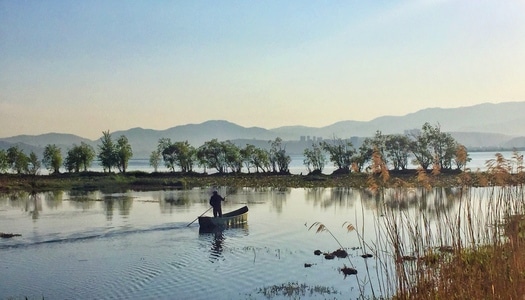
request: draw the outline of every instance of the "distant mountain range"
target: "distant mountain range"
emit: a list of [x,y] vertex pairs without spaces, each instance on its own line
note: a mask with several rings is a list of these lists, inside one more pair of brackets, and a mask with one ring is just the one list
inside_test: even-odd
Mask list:
[[[148,158],[151,152],[156,149],[159,138],[169,138],[173,141],[186,141],[197,147],[215,138],[220,141],[229,140],[241,146],[249,143],[259,147],[267,147],[269,141],[278,137],[282,138],[290,154],[301,154],[304,148],[310,146],[313,140],[339,138],[352,138],[357,141],[373,136],[377,130],[385,134],[401,134],[412,129],[420,129],[425,122],[435,125],[439,124],[442,131],[450,133],[457,141],[471,149],[525,149],[525,101],[522,102],[509,102],[496,104],[486,103],[473,106],[456,108],[428,108],[402,116],[384,116],[368,121],[342,121],[324,127],[288,126],[271,129],[256,127],[245,127],[223,120],[213,120],[201,123],[177,126],[163,130],[136,128],[111,133],[115,139],[124,134],[128,139],[134,152],[134,158]],[[91,140],[70,134],[58,133],[48,133],[34,136],[22,135],[5,138],[0,138],[0,149],[6,149],[16,144],[27,153],[33,151],[41,157],[44,147],[49,144],[55,144],[65,152],[74,144],[88,143],[96,149],[101,139]]]

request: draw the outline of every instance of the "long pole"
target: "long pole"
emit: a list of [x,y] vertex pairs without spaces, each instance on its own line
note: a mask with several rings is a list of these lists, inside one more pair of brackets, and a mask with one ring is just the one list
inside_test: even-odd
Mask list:
[[186,226],[188,227],[193,223],[200,217],[204,215],[206,213],[211,209],[214,207],[211,207],[209,208],[203,213],[198,217]]

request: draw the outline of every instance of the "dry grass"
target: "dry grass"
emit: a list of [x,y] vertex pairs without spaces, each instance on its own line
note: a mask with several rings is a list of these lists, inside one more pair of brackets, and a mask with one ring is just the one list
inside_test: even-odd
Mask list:
[[[488,171],[483,173],[467,172],[457,175],[455,186],[447,189],[436,187],[436,183],[442,182],[443,175],[437,166],[430,173],[420,169],[415,176],[418,188],[398,178],[393,179],[376,153],[367,181],[369,194],[378,202],[378,215],[375,219],[375,236],[373,241],[366,239],[356,224],[347,226],[348,231],[356,234],[364,250],[373,253],[376,263],[373,271],[367,264],[364,274],[359,269],[359,276],[377,277],[378,281],[374,283],[366,278],[361,280],[360,292],[367,289],[369,293],[360,298],[381,297],[395,299],[525,299],[525,205],[523,156],[515,155],[510,161],[499,155],[487,162]],[[333,235],[323,224],[315,223],[318,232],[328,232]],[[428,207],[429,202],[433,202],[433,208]],[[407,203],[416,209],[408,209]]]
[[[397,209],[384,209],[385,213],[383,221],[377,225],[387,234],[386,242],[378,244],[392,256],[382,258],[394,264],[392,280],[384,285],[393,299],[525,299],[525,200],[523,188],[523,177],[522,156],[516,155],[513,160],[508,160],[497,154],[495,159],[487,162],[488,171],[480,174],[465,173],[458,177],[459,185],[456,189],[455,205],[460,207],[454,214],[446,210],[429,213],[422,209],[412,213]],[[435,202],[452,201],[431,186],[440,171],[435,169],[429,174],[425,172],[418,172],[417,180],[434,198]],[[471,186],[473,182],[485,187],[481,195]],[[386,189],[378,190],[384,200],[390,197]],[[390,272],[386,267],[383,272]]]

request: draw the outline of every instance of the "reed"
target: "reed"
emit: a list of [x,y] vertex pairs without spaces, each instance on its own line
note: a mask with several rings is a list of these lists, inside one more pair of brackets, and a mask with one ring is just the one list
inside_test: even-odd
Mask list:
[[[516,152],[510,160],[498,154],[493,160],[487,161],[487,173],[464,173],[457,177],[457,186],[446,188],[432,186],[442,176],[437,163],[432,171],[418,170],[416,177],[419,187],[411,187],[400,180],[392,184],[379,154],[374,155],[368,178],[369,193],[377,202],[378,212],[374,222],[376,236],[371,240],[364,236],[358,225],[346,223],[347,231],[357,235],[363,248],[373,253],[376,260],[373,273],[366,264],[360,290],[362,298],[417,299],[524,299],[525,289],[525,205],[523,156]],[[342,243],[321,223],[315,223],[318,232],[328,231],[342,247]],[[378,280],[373,283],[369,279],[373,274]],[[364,296],[365,287],[368,294]]]
[[473,188],[467,184],[471,182],[468,177],[462,177],[464,185],[455,188],[456,194],[455,200],[450,200],[442,188],[431,188],[433,177],[439,176],[439,170],[434,169],[430,175],[425,172],[418,172],[418,180],[425,188],[424,192],[436,203],[454,202],[458,208],[453,214],[448,210],[438,210],[432,214],[421,208],[411,212],[392,209],[386,209],[382,228],[388,237],[388,252],[392,253],[395,272],[394,277],[396,289],[391,299],[524,299],[525,291],[525,254],[523,229],[525,228],[525,204],[522,184],[517,184],[516,177],[523,176],[522,156],[516,155],[514,160],[508,160],[498,154],[495,159],[487,162],[486,180],[481,180],[489,186],[481,190]]

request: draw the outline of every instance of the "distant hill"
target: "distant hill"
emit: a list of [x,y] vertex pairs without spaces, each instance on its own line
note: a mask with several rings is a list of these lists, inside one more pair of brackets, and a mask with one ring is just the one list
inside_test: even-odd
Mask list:
[[43,156],[44,147],[30,145],[25,143],[21,143],[19,142],[13,143],[7,142],[0,140],[0,149],[2,149],[6,150],[11,147],[16,146],[17,146],[27,154],[29,154],[33,152],[40,158],[44,157]]
[[329,138],[336,136],[342,138],[347,138],[351,136],[373,136],[378,130],[385,134],[393,134],[402,133],[406,130],[419,129],[426,121],[432,125],[440,124],[442,131],[447,132],[492,133],[513,136],[525,136],[525,117],[517,112],[525,112],[525,101],[523,102],[509,102],[496,104],[486,103],[468,107],[452,108],[445,109],[441,108],[429,108],[402,116],[383,116],[367,122],[355,121],[341,121],[325,127],[317,128],[301,126],[290,126],[271,129],[283,137],[297,137],[303,135],[308,135]]
[[[214,139],[221,141],[230,140],[241,146],[248,143],[261,147],[267,147],[269,141],[279,137],[284,140],[288,151],[293,154],[301,154],[304,147],[309,147],[314,139],[349,138],[360,139],[374,135],[376,131],[380,131],[384,134],[401,134],[408,130],[420,129],[425,122],[435,125],[439,124],[442,131],[450,133],[459,142],[471,149],[525,148],[525,117],[519,114],[525,110],[525,101],[523,102],[509,102],[496,104],[486,103],[473,106],[447,109],[439,108],[429,108],[402,116],[383,116],[367,122],[359,121],[342,121],[324,127],[288,126],[271,129],[256,127],[247,128],[224,120],[212,120],[198,124],[190,124],[177,126],[163,130],[136,128],[110,133],[116,139],[123,134],[127,137],[132,147],[134,154],[134,158],[147,158],[156,147],[160,138],[169,138],[173,141],[187,141],[196,147],[200,146],[205,142]],[[90,140],[72,134],[54,133],[33,136],[23,135],[6,138],[0,138],[0,149],[6,149],[15,144],[19,144],[26,153],[33,151],[39,155],[47,144],[55,144],[61,148],[64,153],[74,144],[87,143],[95,147],[100,143],[100,139]]]
[[156,149],[159,139],[164,138],[169,138],[173,141],[187,141],[191,144],[197,147],[215,138],[220,141],[238,139],[257,139],[266,140],[275,139],[276,135],[269,130],[257,127],[246,128],[230,122],[222,120],[217,120],[213,121],[209,121],[199,124],[190,124],[173,127],[165,130],[158,131],[149,129],[135,128],[129,130],[113,132],[112,136],[117,137],[124,135],[127,137],[134,151],[134,156],[141,157],[149,157],[150,153]]
[[474,149],[479,150],[486,149],[509,148],[520,148],[525,147],[525,143],[519,143],[519,140],[517,140],[511,136],[495,133],[468,132],[450,132],[450,133],[454,139],[469,149]]
[[41,159],[43,156],[43,152],[45,147],[50,144],[54,144],[62,150],[63,155],[66,154],[68,149],[75,145],[80,145],[81,141],[95,147],[96,143],[97,142],[71,134],[53,133],[46,133],[48,134],[36,135],[22,135],[0,139],[0,149],[7,149],[15,145],[17,145],[27,154],[34,151]]
[[521,136],[523,137],[520,137],[514,138],[506,142],[501,144],[503,146],[501,147],[510,148],[525,148],[525,137]]

